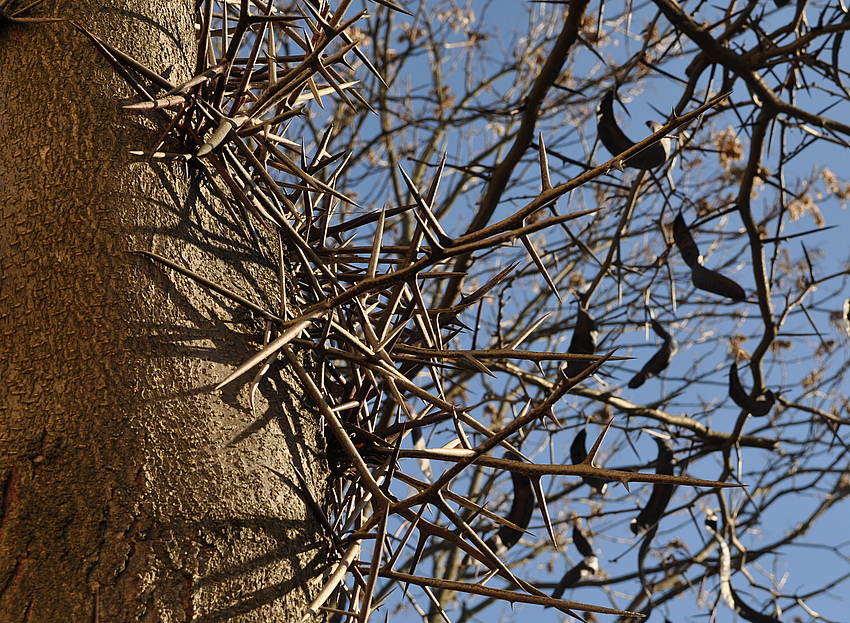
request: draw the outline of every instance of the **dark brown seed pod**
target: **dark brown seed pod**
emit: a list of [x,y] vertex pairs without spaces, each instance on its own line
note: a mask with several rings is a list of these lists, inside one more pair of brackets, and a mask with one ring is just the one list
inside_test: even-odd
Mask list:
[[[656,484],[653,488],[648,502],[636,518],[632,520],[630,528],[634,534],[643,534],[653,527],[660,521],[673,494],[674,485]],[[658,446],[658,455],[656,463],[656,474],[673,475],[674,460],[673,447],[669,440],[655,438]]]
[[595,556],[590,559],[586,559],[580,562],[565,573],[553,591],[552,597],[556,599],[560,599],[566,589],[573,587],[580,580],[584,577],[592,575],[598,572],[598,562]]
[[582,429],[576,436],[570,447],[570,455],[572,464],[578,464],[585,460],[587,456],[586,443],[586,430]]
[[685,263],[691,268],[702,261],[699,250],[680,211],[673,222],[673,231],[674,241],[680,252]]
[[651,324],[656,334],[664,340],[661,347],[629,382],[628,387],[634,389],[640,387],[647,379],[657,375],[667,368],[672,358],[676,353],[678,349],[678,344],[666,330],[655,319],[651,319]]
[[[597,109],[597,129],[600,142],[613,156],[617,156],[636,144],[620,128],[616,120],[613,109],[613,102],[615,95],[614,89],[610,89],[603,97]],[[660,166],[667,161],[670,148],[670,139],[664,138],[624,161],[624,165],[639,169],[649,170]]]
[[[570,447],[570,453],[572,464],[578,464],[583,462],[587,458],[586,441],[586,430],[581,430],[576,436]],[[583,482],[589,485],[594,493],[604,494],[607,488],[607,482],[603,480],[594,478],[584,477]]]
[[736,592],[732,588],[730,583],[729,588],[737,614],[746,620],[755,623],[781,623],[780,619],[760,613],[742,601]]
[[[596,320],[585,308],[579,307],[575,327],[567,353],[578,354],[594,354],[596,349],[598,336],[598,326]],[[564,375],[571,378],[577,376],[593,363],[589,361],[569,361],[566,366],[561,368]]]
[[559,599],[565,590],[573,586],[584,577],[598,573],[598,560],[589,541],[580,530],[577,525],[574,525],[572,535],[574,544],[584,559],[565,573],[552,593],[553,598]]
[[729,377],[729,395],[738,407],[756,417],[766,416],[770,411],[775,403],[775,395],[769,389],[764,392],[765,399],[754,399],[745,391],[740,381],[737,368],[737,362],[735,361],[730,368]]
[[638,572],[641,584],[644,588],[644,590],[649,590],[645,576],[645,569],[644,564],[645,558],[650,548],[652,541],[656,535],[658,530],[658,523],[654,523],[645,533],[638,552]]
[[579,528],[577,525],[573,525],[572,538],[576,548],[582,556],[586,557],[595,556],[594,551],[588,539]]
[[706,268],[701,264],[697,263],[692,266],[692,281],[695,287],[699,289],[723,296],[735,301],[742,301],[746,299],[746,294],[743,288],[735,281],[725,276]]
[[[507,519],[514,524],[524,529],[529,525],[535,506],[535,497],[530,479],[525,475],[515,472],[510,472],[514,491],[514,495]],[[507,526],[501,526],[495,535],[489,538],[486,543],[494,553],[502,553],[517,543],[524,532]],[[511,460],[521,460],[516,454],[509,452],[505,454],[505,458]]]

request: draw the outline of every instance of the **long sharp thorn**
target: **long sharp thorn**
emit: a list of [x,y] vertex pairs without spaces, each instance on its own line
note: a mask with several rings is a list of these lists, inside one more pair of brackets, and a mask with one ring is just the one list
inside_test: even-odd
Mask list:
[[591,466],[592,466],[601,445],[610,428],[613,423],[613,419],[610,419],[605,425],[601,433],[591,449],[588,453],[587,458],[583,462]]
[[543,193],[544,192],[552,189],[549,169],[548,160],[542,132],[541,132],[538,139],[539,147],[539,161],[541,173],[541,185]]
[[246,307],[266,319],[283,323],[282,319],[243,297],[223,287],[218,285],[194,272],[171,261],[157,254],[151,252],[138,250],[140,251],[129,251],[132,253],[146,256],[190,278],[216,292]]
[[216,390],[220,389],[228,384],[264,360],[274,355],[294,339],[305,329],[312,324],[312,320],[303,318],[280,333],[280,336],[265,347],[259,352],[249,358],[239,366],[230,374],[216,386]]
[[527,235],[523,235],[520,237],[522,242],[539,271],[542,275],[547,284],[555,295],[559,302],[563,302],[554,282],[548,272],[543,262]]
[[419,224],[424,235],[428,240],[429,245],[434,249],[442,251],[446,248],[441,242],[436,234],[432,232],[428,225],[421,216],[418,211],[413,211],[412,214]]
[[402,7],[398,5],[387,0],[372,0],[375,2],[393,10],[409,16],[414,18],[414,14],[408,11]]
[[197,159],[208,155],[217,147],[224,142],[231,132],[236,130],[240,127],[247,121],[248,117],[240,115],[233,118],[223,117],[219,125],[204,145],[199,148],[196,154]]
[[542,488],[541,477],[531,478],[531,483],[541,511],[547,531],[553,544],[555,550],[560,551],[556,536],[552,524],[545,497],[545,493]]
[[533,322],[526,328],[513,340],[509,344],[505,346],[505,349],[514,349],[536,330],[552,313],[548,312]]
[[426,192],[425,200],[429,206],[433,206],[434,202],[436,199],[437,194],[444,170],[447,162],[447,152],[444,152],[439,165],[427,193]]
[[414,183],[401,166],[398,166],[404,181],[421,211],[425,219],[427,219],[430,226],[436,233],[441,248],[446,248],[453,245],[454,241],[443,229],[438,220],[431,210],[431,208],[419,192]]
[[381,249],[384,230],[386,213],[385,209],[381,209],[375,233],[375,238],[373,243],[372,252],[367,271],[367,278],[373,278],[376,276],[379,257]]

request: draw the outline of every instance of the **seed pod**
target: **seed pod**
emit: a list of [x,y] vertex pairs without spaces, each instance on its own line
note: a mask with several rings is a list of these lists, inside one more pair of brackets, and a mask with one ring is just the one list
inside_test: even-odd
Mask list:
[[[665,484],[654,484],[650,497],[646,505],[636,518],[631,521],[631,530],[635,535],[645,533],[657,524],[663,515],[673,494],[674,486]],[[658,455],[656,463],[656,474],[673,475],[674,457],[672,444],[667,440],[655,438],[658,446]]]
[[678,349],[677,343],[672,337],[655,319],[651,319],[652,327],[656,334],[664,340],[661,347],[629,382],[628,387],[633,389],[642,386],[647,379],[657,375],[667,368],[672,358],[676,353]]
[[[587,458],[586,441],[586,430],[582,429],[576,436],[570,447],[570,453],[572,464],[578,464],[583,462]],[[597,493],[604,494],[607,488],[607,481],[595,478],[587,477],[583,477],[583,482],[587,484],[591,487],[593,494]]]
[[648,595],[650,592],[646,579],[645,568],[644,564],[646,556],[650,548],[652,541],[656,535],[658,530],[658,524],[654,523],[644,534],[638,553],[638,573],[641,584]]
[[587,456],[586,443],[586,430],[582,429],[576,436],[570,447],[570,455],[572,464],[578,464],[585,460]]
[[779,619],[760,613],[742,601],[730,584],[729,589],[733,600],[735,612],[744,619],[753,623],[782,623]]
[[577,549],[582,556],[586,557],[595,556],[594,551],[588,539],[578,527],[577,525],[573,525],[572,538]]
[[756,417],[766,416],[770,411],[775,403],[775,395],[769,390],[764,391],[765,399],[753,399],[744,389],[740,381],[737,368],[737,361],[735,361],[730,368],[729,377],[729,395],[738,407]]
[[553,591],[552,597],[559,600],[565,590],[575,585],[578,581],[584,577],[592,575],[598,572],[598,560],[594,555],[580,562],[565,573]]
[[[531,482],[527,476],[516,472],[510,472],[514,491],[514,496],[507,519],[514,524],[524,529],[529,525],[534,510],[535,500]],[[486,544],[496,553],[503,553],[519,541],[523,532],[507,526],[501,526],[496,534],[487,540]],[[516,454],[509,452],[505,454],[505,459],[520,460]]]
[[[635,144],[619,127],[613,112],[614,89],[610,89],[603,97],[597,109],[597,128],[599,140],[613,156],[617,156]],[[651,145],[626,160],[623,164],[634,168],[648,170],[662,165],[667,161],[670,149],[670,139],[665,137],[658,142]]]
[[588,540],[577,526],[574,524],[572,536],[574,544],[584,559],[565,573],[553,591],[552,597],[559,600],[565,589],[573,587],[581,578],[598,573],[598,559],[595,555],[593,549]]
[[692,268],[696,264],[701,263],[701,256],[698,248],[685,222],[680,211],[674,221],[673,230],[674,241],[687,265]]
[[743,288],[735,281],[725,276],[706,268],[701,264],[697,263],[692,266],[692,282],[696,288],[720,295],[735,301],[742,301],[746,299],[746,294]]
[[691,276],[693,284],[696,288],[717,294],[736,301],[746,300],[746,294],[742,287],[733,280],[707,268],[702,265],[702,257],[696,244],[680,212],[674,220],[673,227],[674,241],[680,252],[686,264],[690,267],[692,272]]
[[[568,350],[572,354],[594,354],[596,349],[598,336],[598,326],[596,320],[585,308],[579,307],[575,327]],[[588,361],[569,361],[561,370],[565,376],[570,378],[575,377],[592,364]]]

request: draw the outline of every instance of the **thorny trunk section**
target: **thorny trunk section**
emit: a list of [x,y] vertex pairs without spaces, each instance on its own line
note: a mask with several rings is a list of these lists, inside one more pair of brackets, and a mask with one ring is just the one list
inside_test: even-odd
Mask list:
[[[209,391],[262,335],[262,328],[222,300],[128,250],[149,250],[173,256],[222,283],[257,288],[274,279],[269,268],[249,265],[250,245],[229,223],[228,212],[195,191],[187,170],[129,162],[128,150],[150,143],[161,131],[146,117],[128,114],[119,107],[131,93],[107,62],[67,23],[0,24],[0,358],[4,369],[0,406],[0,621],[226,621],[238,616],[244,621],[299,620],[327,563],[327,539],[294,490],[293,462],[301,468],[317,499],[324,500],[326,473],[320,427],[286,369],[262,383],[253,415],[245,388],[221,395]],[[194,68],[193,1],[110,2],[108,8],[83,1],[63,3],[52,16],[76,17],[87,29],[156,70],[184,80]],[[222,254],[236,260],[223,269]]]

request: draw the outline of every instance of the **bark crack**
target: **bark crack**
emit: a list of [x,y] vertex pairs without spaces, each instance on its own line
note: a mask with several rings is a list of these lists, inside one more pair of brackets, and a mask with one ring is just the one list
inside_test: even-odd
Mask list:
[[17,485],[19,477],[19,469],[11,462],[9,472],[3,484],[2,491],[2,498],[0,498],[0,539],[2,539],[7,518],[11,514],[12,510],[19,502]]

